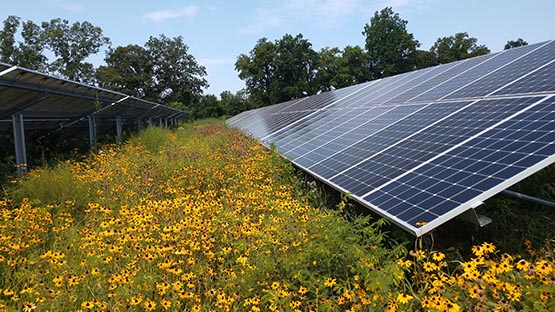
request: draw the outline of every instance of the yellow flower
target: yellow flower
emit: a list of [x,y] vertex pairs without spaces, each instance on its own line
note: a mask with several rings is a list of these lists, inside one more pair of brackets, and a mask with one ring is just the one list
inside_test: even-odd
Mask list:
[[30,302],[26,302],[23,306],[23,312],[29,312],[33,311],[37,307],[34,303]]
[[472,248],[472,252],[473,252],[475,256],[480,257],[484,255],[484,248],[483,250],[482,246],[473,246]]
[[397,263],[401,266],[405,268],[410,268],[412,264],[412,261],[408,260],[399,259]]
[[430,272],[434,271],[438,269],[438,267],[435,263],[429,262],[424,262],[423,265],[423,267],[426,272]]
[[4,296],[8,297],[13,295],[14,293],[13,291],[9,289],[5,289],[3,293],[4,295]]
[[328,278],[324,283],[325,286],[328,287],[334,287],[332,286],[336,285],[336,279],[332,278]]
[[517,262],[516,267],[518,270],[523,271],[528,269],[529,265],[529,264],[526,260],[522,259],[521,260]]
[[169,309],[171,306],[171,302],[167,300],[165,300],[165,299],[160,302],[160,303],[165,310]]
[[496,247],[492,243],[484,242],[483,244],[482,242],[481,249],[482,249],[484,253],[490,253],[495,251]]
[[412,300],[414,297],[411,295],[403,293],[404,294],[399,294],[397,297],[397,301],[402,304],[405,304]]
[[436,252],[432,254],[432,256],[433,260],[438,261],[438,262],[443,260],[445,258],[445,254],[444,254],[440,252]]
[[130,304],[134,306],[135,305],[137,305],[141,303],[142,301],[142,297],[140,294],[132,297],[131,296],[130,303]]
[[156,302],[152,301],[152,300],[148,298],[144,300],[143,306],[144,308],[149,311],[152,311],[156,309]]
[[95,306],[93,301],[84,301],[83,303],[82,301],[81,307],[84,309],[91,309],[95,307],[93,306]]
[[302,295],[306,294],[308,290],[307,289],[306,287],[302,286],[300,286],[298,292]]

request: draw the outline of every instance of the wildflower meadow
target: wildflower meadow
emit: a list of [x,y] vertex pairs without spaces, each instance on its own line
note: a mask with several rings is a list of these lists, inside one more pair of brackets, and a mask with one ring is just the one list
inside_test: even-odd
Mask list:
[[31,171],[27,177],[13,181],[0,198],[0,311],[495,311],[555,311],[555,246],[552,241],[535,250],[530,244],[525,255],[509,255],[487,242],[475,246],[468,260],[410,242],[394,242],[383,229],[385,220],[369,216],[346,217],[344,200],[338,207],[315,206],[317,193],[298,176],[292,166],[275,152],[265,149],[254,140],[218,121],[182,125],[174,130],[150,127],[121,146],[105,146],[88,156]]

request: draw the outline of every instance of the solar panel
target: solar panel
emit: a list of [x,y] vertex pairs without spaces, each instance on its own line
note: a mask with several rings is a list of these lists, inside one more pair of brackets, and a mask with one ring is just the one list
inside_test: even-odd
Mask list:
[[253,133],[264,144],[275,144],[277,150],[299,167],[340,191],[352,194],[353,198],[370,209],[388,218],[406,230],[418,236],[422,235],[451,219],[470,211],[487,199],[555,161],[555,41],[549,41],[403,74],[278,105],[270,114],[261,109],[239,115],[227,121],[228,125]]

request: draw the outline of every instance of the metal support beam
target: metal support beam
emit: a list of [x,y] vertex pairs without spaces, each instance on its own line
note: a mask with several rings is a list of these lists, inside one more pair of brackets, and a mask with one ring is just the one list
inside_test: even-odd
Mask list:
[[546,200],[531,196],[508,190],[504,190],[500,193],[502,194],[511,197],[531,202],[532,203],[541,205],[549,207],[555,208],[555,202],[548,201]]
[[138,126],[138,130],[141,131],[144,129],[144,123],[142,119],[143,118],[138,118],[137,121]]
[[477,214],[474,208],[471,208],[459,216],[463,219],[481,227],[483,227],[487,225],[492,222],[492,219],[486,216],[480,215]]
[[88,115],[89,129],[89,138],[90,144],[91,146],[95,146],[97,142],[96,141],[96,114],[93,113],[93,114]]
[[116,140],[117,140],[117,144],[121,144],[122,142],[122,119],[120,115],[119,114],[116,118],[116,131],[117,135]]
[[152,117],[149,117],[147,123],[148,127],[152,127],[153,125],[153,121]]
[[162,128],[163,128],[163,118],[159,118],[159,127]]
[[24,128],[23,115],[20,113],[16,113],[12,115],[13,128],[14,140],[16,159],[16,163],[17,173],[20,178],[26,173],[28,168],[27,165],[25,138]]
[[28,102],[18,106],[17,108],[4,114],[0,115],[0,119],[10,116],[18,112],[20,112],[27,108],[28,108],[36,104],[45,99],[49,96],[49,94],[45,92],[39,93],[41,94],[28,101]]

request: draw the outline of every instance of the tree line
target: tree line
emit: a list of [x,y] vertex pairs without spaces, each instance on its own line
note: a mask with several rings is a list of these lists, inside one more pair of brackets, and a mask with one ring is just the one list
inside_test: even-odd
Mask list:
[[[30,20],[24,21],[18,16],[8,16],[0,32],[0,61],[76,81],[94,85],[185,110],[189,113],[192,119],[233,115],[245,110],[281,102],[401,73],[489,53],[489,49],[464,32],[438,39],[429,50],[420,49],[421,45],[407,29],[407,21],[403,19],[389,7],[377,12],[363,28],[362,34],[365,38],[365,46],[328,47],[315,52],[311,43],[300,34],[295,36],[288,34],[274,41],[261,37],[249,53],[238,55],[235,65],[239,78],[245,81],[245,88],[235,93],[224,91],[219,96],[203,94],[203,89],[208,87],[206,68],[198,63],[181,36],[169,38],[162,34],[157,37],[151,36],[143,45],[133,44],[113,48],[109,38],[104,35],[101,28],[86,21],[70,24],[68,20],[57,18],[37,24]],[[105,64],[96,68],[86,59],[102,50],[106,51]],[[526,45],[525,41],[520,38],[506,43],[505,49]]]

